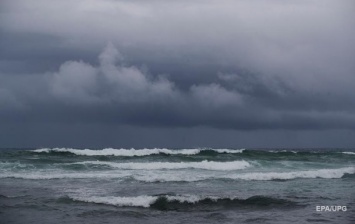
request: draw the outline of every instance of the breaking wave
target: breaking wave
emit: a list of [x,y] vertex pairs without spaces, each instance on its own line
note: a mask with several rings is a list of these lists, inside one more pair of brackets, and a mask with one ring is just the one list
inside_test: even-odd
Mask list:
[[160,174],[155,174],[147,176],[138,176],[134,177],[134,179],[145,182],[177,182],[181,181],[186,182],[200,181],[210,179],[217,179],[236,180],[259,181],[281,180],[304,179],[312,179],[316,178],[329,179],[335,179],[342,178],[346,174],[355,174],[355,167],[345,167],[347,168],[331,169],[324,169],[303,171],[283,172],[256,172],[237,174],[228,175],[212,176],[191,176],[173,175],[175,176]]
[[106,148],[98,150],[94,149],[86,149],[64,148],[43,148],[39,149],[32,150],[29,152],[42,153],[54,153],[71,154],[81,156],[106,156],[129,157],[137,157],[155,155],[173,155],[192,156],[196,155],[211,156],[215,156],[218,154],[232,154],[239,155],[245,157],[266,158],[271,157],[275,158],[275,156],[280,155],[291,157],[298,157],[324,155],[326,156],[331,155],[336,156],[336,154],[342,154],[355,155],[355,152],[349,151],[341,152],[325,150],[317,150],[309,151],[281,150],[267,150],[245,149],[222,149],[202,148],[180,149],[155,148],[149,149],[148,148],[138,149],[130,148],[132,149],[122,149]]
[[172,169],[194,169],[217,170],[221,170],[221,171],[245,169],[251,166],[251,164],[245,161],[239,161],[221,162],[209,161],[205,160],[200,162],[154,162],[136,163],[132,162],[128,163],[119,163],[99,161],[89,161],[73,163],[72,164],[84,164],[100,165],[107,166],[120,169],[143,170],[149,170]]
[[315,178],[332,179],[341,178],[346,174],[354,174],[355,172],[355,167],[346,167],[348,168],[330,169],[326,169],[312,170],[304,171],[282,172],[273,172],[261,173],[263,172],[255,173],[239,174],[232,176],[228,177],[232,179],[255,180],[286,180],[302,178]]
[[355,152],[342,152],[340,153],[351,155],[355,155]]
[[114,170],[102,172],[75,172],[67,173],[57,172],[53,173],[49,172],[13,172],[0,174],[0,178],[6,178],[29,179],[37,180],[56,179],[118,179],[120,180],[131,179],[143,182],[190,182],[210,180],[235,180],[258,181],[283,180],[302,179],[313,179],[317,178],[328,179],[338,179],[355,174],[355,167],[345,167],[347,168],[331,169],[325,169],[301,171],[283,172],[251,172],[235,174],[225,174],[209,172],[210,173],[194,172],[185,171],[183,172],[173,171],[165,170],[167,171],[147,170],[138,171],[134,170],[130,172],[123,170]]
[[10,173],[0,174],[0,178],[10,178],[21,179],[38,180],[42,180],[61,179],[111,179],[124,178],[130,175],[126,174],[114,173],[51,173],[45,172],[47,173],[34,172],[36,173]]
[[53,152],[62,153],[71,153],[76,155],[85,156],[124,156],[128,157],[139,156],[143,156],[163,154],[172,155],[196,155],[202,152],[207,151],[212,151],[218,153],[242,153],[245,149],[234,149],[236,150],[230,149],[168,149],[164,148],[144,149],[119,149],[107,148],[100,150],[83,149],[61,148],[45,148],[33,150],[33,152],[40,153],[49,153]]
[[196,208],[217,207],[223,208],[243,206],[273,207],[277,206],[284,207],[297,205],[297,203],[288,200],[262,196],[255,196],[244,199],[240,199],[233,197],[200,196],[194,195],[159,195],[155,196],[141,195],[143,196],[129,197],[116,197],[112,196],[106,197],[91,196],[87,197],[68,197],[70,200],[82,202],[111,205],[122,207],[139,207],[156,209],[161,210],[178,210]]

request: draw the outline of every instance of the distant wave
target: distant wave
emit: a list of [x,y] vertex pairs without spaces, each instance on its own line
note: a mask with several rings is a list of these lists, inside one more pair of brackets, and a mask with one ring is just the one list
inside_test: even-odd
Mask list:
[[290,153],[297,154],[298,152],[297,151],[287,150],[267,150],[269,151],[265,151],[263,152],[276,153]]
[[343,177],[344,174],[354,174],[355,172],[355,167],[345,167],[347,168],[330,169],[326,169],[312,170],[304,171],[282,172],[273,172],[261,173],[263,172],[255,173],[238,174],[231,176],[228,177],[232,179],[253,180],[287,180],[301,178],[315,178],[332,179],[339,178]]
[[0,162],[0,168],[1,170],[12,169],[16,168],[17,169],[25,169],[32,168],[36,167],[32,164],[22,164],[21,162],[17,161],[13,162]]
[[269,197],[261,196],[255,196],[245,199],[240,199],[233,197],[200,196],[196,195],[179,195],[175,196],[167,195],[150,196],[146,195],[131,197],[100,197],[96,196],[84,197],[78,197],[76,196],[68,198],[74,201],[85,202],[118,206],[123,207],[138,207],[151,208],[161,210],[173,210],[186,209],[190,207],[194,207],[203,206],[203,210],[208,206],[221,206],[226,207],[249,206],[247,205],[256,206],[271,206],[273,205],[285,207],[286,206],[293,206],[297,203],[288,200]]
[[347,168],[331,169],[324,169],[303,171],[283,172],[253,172],[234,174],[228,174],[222,175],[218,173],[175,172],[168,171],[164,172],[160,172],[149,170],[139,172],[135,170],[130,171],[118,170],[101,172],[95,172],[85,173],[81,172],[71,173],[58,173],[44,172],[12,173],[14,172],[0,174],[0,178],[8,178],[31,179],[35,180],[58,179],[119,179],[119,181],[123,181],[125,179],[132,179],[144,182],[191,182],[209,180],[235,180],[258,181],[283,180],[287,180],[304,178],[309,179],[315,178],[332,179],[342,178],[345,174],[355,174],[355,167],[345,167]]
[[0,178],[12,178],[21,179],[40,180],[61,179],[113,179],[124,178],[129,176],[129,174],[113,173],[97,173],[99,172],[93,173],[60,173],[40,172],[35,172],[31,173],[8,173],[0,174]]
[[[258,150],[248,149],[250,150],[242,149],[221,149],[203,148],[181,149],[154,148],[150,149],[145,148],[141,149],[123,149],[105,148],[100,150],[86,149],[62,148],[42,148],[40,149],[32,150],[32,152],[39,153],[67,153],[74,154],[80,156],[115,156],[130,157],[139,156],[160,155],[158,154],[167,155],[198,155],[200,154],[213,156],[217,153],[224,154],[237,154],[242,153],[246,155],[244,156],[250,155],[257,156],[279,154],[291,156],[303,155],[324,154],[329,154],[340,153],[335,151],[324,151],[320,150],[314,151],[305,151],[283,150]],[[344,154],[355,155],[355,152],[339,152]]]
[[161,154],[174,155],[195,155],[205,151],[213,151],[219,153],[242,153],[245,149],[234,149],[236,150],[230,149],[168,149],[164,148],[144,149],[119,149],[107,148],[100,150],[83,149],[61,148],[45,148],[33,150],[33,152],[42,153],[58,152],[61,153],[71,153],[76,155],[87,156],[124,156],[128,157],[137,156],[144,156]]
[[209,161],[205,160],[200,162],[153,162],[137,163],[133,162],[127,163],[119,163],[99,161],[87,161],[83,162],[71,163],[72,164],[86,164],[101,165],[108,166],[120,169],[145,170],[149,170],[172,169],[186,169],[191,168],[195,169],[216,170],[236,170],[243,169],[247,168],[251,166],[251,164],[245,161],[239,161],[221,162]]
[[19,198],[29,196],[27,195],[16,195],[8,196],[0,194],[0,198],[6,198],[10,199],[11,198]]
[[205,176],[181,176],[173,175],[175,176],[168,175],[158,174],[160,175],[139,176],[133,177],[139,181],[150,182],[175,182],[184,181],[188,182],[195,181],[199,181],[209,179],[219,179],[242,180],[259,181],[282,180],[287,180],[303,178],[307,179],[318,178],[329,179],[333,179],[342,178],[346,174],[355,174],[355,167],[345,167],[347,168],[331,169],[324,169],[303,171],[283,172],[255,172],[238,174],[215,176],[211,177]]
[[342,152],[340,153],[351,155],[355,155],[355,152]]

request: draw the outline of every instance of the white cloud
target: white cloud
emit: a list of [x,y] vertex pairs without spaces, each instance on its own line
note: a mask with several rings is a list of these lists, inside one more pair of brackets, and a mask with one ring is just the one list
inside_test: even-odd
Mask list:
[[129,103],[140,102],[166,100],[177,97],[178,92],[174,90],[174,84],[162,77],[158,77],[153,79],[149,79],[146,74],[135,66],[127,66],[122,64],[123,57],[112,44],[108,44],[104,51],[100,54],[99,59],[100,63],[97,67],[80,61],[68,61],[61,65],[59,71],[53,74],[49,74],[52,86],[51,90],[54,96],[62,100],[77,103],[108,103],[131,102]]
[[55,96],[63,98],[70,101],[80,101],[89,102],[98,100],[95,94],[97,91],[97,78],[98,70],[92,66],[83,62],[69,61],[61,65],[58,73],[51,74],[52,82],[51,84],[53,93]]

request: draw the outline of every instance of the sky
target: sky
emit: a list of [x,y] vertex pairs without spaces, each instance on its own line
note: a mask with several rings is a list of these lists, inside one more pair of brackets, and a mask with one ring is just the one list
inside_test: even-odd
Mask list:
[[118,148],[142,148],[165,147],[182,148],[203,147],[254,148],[355,147],[355,13],[355,3],[351,0],[184,0],[175,1],[168,0],[1,0],[0,5],[0,147],[62,147],[93,148],[113,147]]

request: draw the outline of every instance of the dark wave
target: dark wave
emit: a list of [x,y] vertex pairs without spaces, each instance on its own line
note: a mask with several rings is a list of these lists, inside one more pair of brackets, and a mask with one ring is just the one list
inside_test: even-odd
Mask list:
[[42,149],[39,149],[27,151],[28,152],[40,154],[81,156],[109,156],[126,157],[149,156],[165,155],[170,156],[213,156],[224,155],[240,157],[265,157],[269,158],[300,157],[307,157],[309,156],[314,157],[325,156],[346,157],[355,159],[355,152],[349,150],[343,151],[345,150],[267,150],[245,149],[218,149],[206,148],[184,149],[168,149],[164,148],[144,149],[119,149],[107,148],[99,150],[91,149],[55,148],[46,148]]
[[168,198],[161,196],[151,205],[151,209],[152,208],[159,210],[183,210],[196,209],[200,210],[209,209],[222,209],[245,208],[261,208],[259,209],[266,208],[290,208],[300,206],[295,202],[284,199],[280,199],[264,196],[254,196],[246,199],[242,199],[220,198],[215,200],[210,198],[206,198],[194,203],[188,202],[186,201],[182,202],[178,200],[168,200]]
[[0,194],[0,198],[8,198],[10,197]]
[[150,196],[142,195],[144,196],[130,197],[63,197],[57,200],[61,203],[73,203],[78,202],[80,203],[85,202],[98,204],[111,205],[122,207],[141,207],[165,211],[169,211],[173,210],[175,211],[198,210],[221,210],[238,208],[239,209],[269,209],[276,208],[280,209],[295,208],[302,206],[296,202],[290,200],[270,197],[266,196],[253,196],[246,199],[231,198],[225,197],[200,197],[192,195],[179,196],[163,195]]
[[345,173],[342,178],[346,179],[349,178],[353,178],[351,179],[355,178],[355,173]]

